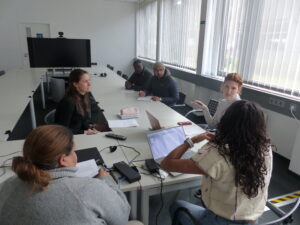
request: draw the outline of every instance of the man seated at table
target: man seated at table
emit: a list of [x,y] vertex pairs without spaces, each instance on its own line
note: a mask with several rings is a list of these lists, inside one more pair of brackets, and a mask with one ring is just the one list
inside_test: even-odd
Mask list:
[[132,89],[136,91],[144,90],[146,88],[150,81],[153,75],[152,74],[143,64],[141,60],[135,60],[133,64],[134,70],[135,71],[129,79],[129,80],[125,82],[125,88],[128,89]]
[[171,74],[169,70],[165,68],[164,64],[158,62],[153,65],[154,75],[152,78],[148,87],[142,91],[139,92],[139,96],[142,97],[149,95],[153,95],[152,100],[155,101],[160,101],[165,104],[169,106],[173,106],[178,101],[179,97],[179,93],[176,81],[171,77]]

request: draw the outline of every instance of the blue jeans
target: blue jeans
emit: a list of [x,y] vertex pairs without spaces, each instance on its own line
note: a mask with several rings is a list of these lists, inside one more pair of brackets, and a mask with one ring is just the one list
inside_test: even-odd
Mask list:
[[[234,221],[229,220],[219,216],[215,214],[211,211],[208,209],[202,207],[185,201],[179,200],[177,200],[171,205],[170,210],[171,217],[173,218],[176,211],[178,207],[183,207],[188,209],[195,219],[201,223],[201,225],[240,225],[242,224],[247,225],[251,225],[251,223],[245,223]],[[186,213],[182,212],[178,215],[175,225],[180,225],[178,224],[186,225],[194,225],[193,221],[189,218]]]

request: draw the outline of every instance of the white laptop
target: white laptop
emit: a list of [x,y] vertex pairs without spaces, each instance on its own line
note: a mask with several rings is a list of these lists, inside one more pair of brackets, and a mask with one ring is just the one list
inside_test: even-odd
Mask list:
[[[183,144],[186,139],[186,135],[185,134],[182,126],[175,126],[177,127],[172,127],[170,128],[153,131],[147,134],[147,138],[153,158],[159,165],[163,159],[173,150],[180,145]],[[185,159],[189,158],[195,154],[195,152],[189,149],[189,150],[180,158]],[[179,175],[181,174],[172,172],[170,174],[174,176]]]
[[151,130],[157,130],[162,129],[162,128],[158,119],[152,115],[149,111],[146,110],[146,113],[148,118],[151,125]]

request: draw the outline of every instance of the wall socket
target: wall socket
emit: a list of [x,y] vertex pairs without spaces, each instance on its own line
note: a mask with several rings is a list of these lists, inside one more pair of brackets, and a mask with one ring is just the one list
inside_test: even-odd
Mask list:
[[275,106],[283,108],[285,107],[285,101],[282,100],[278,98],[272,97],[270,97],[269,100],[269,104]]

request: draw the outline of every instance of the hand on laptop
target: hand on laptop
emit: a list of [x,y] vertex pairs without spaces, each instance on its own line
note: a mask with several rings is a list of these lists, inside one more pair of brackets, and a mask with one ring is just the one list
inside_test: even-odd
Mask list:
[[209,132],[205,132],[205,133],[200,134],[191,138],[193,142],[194,143],[198,143],[204,140],[207,140],[212,141],[215,135]]

